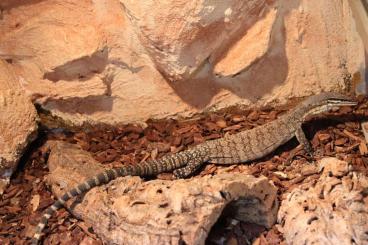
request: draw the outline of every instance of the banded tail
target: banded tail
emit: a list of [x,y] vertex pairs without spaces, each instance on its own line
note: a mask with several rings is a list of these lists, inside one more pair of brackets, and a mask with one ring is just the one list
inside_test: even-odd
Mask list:
[[187,162],[198,156],[197,151],[193,149],[162,157],[160,159],[147,162],[143,162],[132,166],[126,166],[119,168],[107,170],[84,182],[66,193],[56,201],[53,205],[48,208],[42,217],[36,228],[36,230],[31,243],[33,245],[38,245],[42,236],[42,232],[53,213],[62,208],[65,202],[81,194],[85,193],[94,187],[109,183],[111,181],[119,177],[129,176],[144,176],[155,175],[160,173],[172,171],[186,166]]

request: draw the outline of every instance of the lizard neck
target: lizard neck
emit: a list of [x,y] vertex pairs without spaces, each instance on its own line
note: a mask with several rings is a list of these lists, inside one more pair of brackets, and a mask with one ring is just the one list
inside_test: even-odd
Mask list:
[[309,120],[318,113],[315,113],[320,111],[323,112],[324,110],[323,106],[307,105],[309,104],[307,104],[302,103],[297,106],[285,116],[287,121],[289,125],[291,125],[295,127],[300,127],[300,125]]

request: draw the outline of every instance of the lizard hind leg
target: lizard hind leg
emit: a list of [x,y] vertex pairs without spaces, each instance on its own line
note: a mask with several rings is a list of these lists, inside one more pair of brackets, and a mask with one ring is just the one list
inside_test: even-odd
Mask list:
[[185,167],[180,168],[173,171],[174,176],[177,178],[185,178],[191,175],[197,171],[203,164],[204,163],[203,161],[195,160],[190,160]]

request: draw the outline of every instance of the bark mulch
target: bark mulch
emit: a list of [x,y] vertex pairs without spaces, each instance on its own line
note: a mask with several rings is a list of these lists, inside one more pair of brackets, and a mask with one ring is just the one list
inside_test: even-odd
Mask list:
[[[178,152],[190,146],[221,137],[258,126],[275,119],[283,111],[271,110],[261,110],[257,111],[245,111],[234,113],[214,113],[195,119],[183,121],[170,120],[160,121],[148,121],[146,129],[136,125],[129,125],[113,128],[100,128],[92,129],[87,132],[69,132],[59,129],[44,131],[22,159],[20,168],[13,178],[10,185],[0,199],[0,244],[29,244],[29,239],[33,234],[34,227],[38,222],[44,210],[53,203],[53,196],[44,180],[48,172],[47,165],[47,153],[44,143],[49,139],[65,140],[71,143],[78,144],[85,150],[91,152],[96,159],[108,168],[137,163],[144,160],[158,158],[170,152]],[[208,164],[197,174],[204,175],[213,174],[219,171],[242,172],[250,173],[256,176],[265,175],[275,183],[279,189],[280,199],[282,194],[289,191],[302,183],[314,180],[319,177],[319,173],[311,171],[308,167],[310,161],[327,156],[333,156],[347,161],[352,164],[353,168],[368,174],[368,152],[360,124],[360,119],[368,117],[368,104],[367,100],[362,100],[355,112],[348,108],[332,113],[332,119],[316,119],[306,125],[305,130],[312,143],[315,152],[314,159],[304,155],[301,150],[291,165],[287,161],[289,155],[298,151],[296,140],[292,140],[268,157],[252,163],[235,165],[229,168]],[[283,238],[276,225],[270,231],[258,225],[242,223],[223,216],[213,228],[207,240],[207,244],[284,244]],[[52,217],[46,231],[44,244],[102,244],[93,232],[92,228],[82,221],[76,219],[63,209]],[[172,178],[171,174],[160,174],[158,178]]]

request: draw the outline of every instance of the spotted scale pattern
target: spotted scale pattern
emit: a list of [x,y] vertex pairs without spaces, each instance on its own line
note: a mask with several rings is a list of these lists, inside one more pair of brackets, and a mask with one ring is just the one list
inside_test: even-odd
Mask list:
[[288,122],[288,116],[286,115],[261,127],[258,127],[225,137],[225,138],[206,143],[212,146],[209,148],[210,162],[218,164],[230,164],[251,161],[265,156],[273,151],[278,147],[295,136],[295,129],[294,131]]

